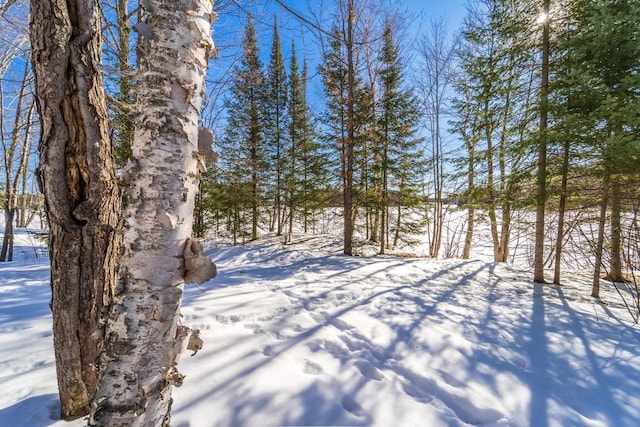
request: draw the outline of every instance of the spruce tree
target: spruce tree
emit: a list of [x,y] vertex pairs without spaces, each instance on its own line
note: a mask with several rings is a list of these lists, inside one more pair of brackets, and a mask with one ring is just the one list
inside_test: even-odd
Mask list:
[[284,205],[286,152],[287,140],[286,135],[287,123],[290,119],[287,111],[288,99],[288,81],[276,19],[274,16],[273,33],[273,38],[269,63],[266,74],[262,111],[264,124],[264,140],[267,151],[268,161],[270,191],[274,210],[270,224],[271,230],[275,228],[278,235],[282,234],[285,217],[285,209]]
[[287,241],[290,241],[293,231],[293,225],[295,209],[297,208],[299,167],[298,159],[305,129],[304,117],[306,108],[304,101],[302,83],[295,51],[295,43],[292,41],[292,47],[290,73],[290,86],[291,94],[289,108],[289,122],[288,133],[290,146],[289,147],[287,185],[287,198],[289,211]]
[[332,152],[331,160],[332,176],[335,177],[333,183],[344,192],[346,188],[347,172],[347,152],[348,144],[347,123],[348,119],[347,114],[348,92],[346,57],[340,31],[336,24],[332,30],[327,49],[323,55],[323,62],[318,71],[322,77],[326,106],[322,119],[324,127],[322,136],[324,143]]
[[358,141],[357,116],[357,99],[361,83],[358,78],[357,67],[358,52],[356,4],[356,0],[342,0],[337,3],[340,11],[336,16],[337,21],[331,32],[328,49],[324,54],[324,63],[320,68],[327,97],[328,120],[326,122],[330,130],[329,140],[333,140],[337,145],[340,158],[340,167],[343,213],[343,252],[347,255],[353,255],[353,238],[356,220],[355,195],[357,191],[354,170],[356,163],[356,148]]
[[309,227],[315,224],[314,213],[326,203],[327,193],[329,187],[326,154],[318,140],[315,126],[307,100],[308,70],[307,64],[304,60],[301,78],[302,89],[300,102],[299,115],[300,142],[299,146],[300,166],[298,201],[299,209],[301,210],[304,232],[309,232]]
[[423,140],[416,135],[419,118],[418,100],[409,90],[403,87],[405,73],[399,58],[398,49],[390,22],[386,20],[383,37],[383,47],[379,59],[381,66],[379,74],[381,97],[379,101],[378,122],[379,158],[381,174],[381,215],[380,252],[383,254],[389,242],[389,208],[392,204],[391,195],[395,196],[393,201],[397,207],[393,246],[398,244],[401,234],[412,234],[418,231],[415,222],[403,215],[403,209],[417,207],[420,201],[419,194],[424,158],[420,145]]
[[243,221],[245,207],[249,208],[251,229],[249,235],[252,240],[258,238],[259,211],[262,205],[262,183],[266,164],[265,153],[263,116],[260,111],[263,99],[264,75],[259,57],[255,30],[250,18],[246,26],[243,43],[244,51],[239,64],[234,68],[229,98],[225,99],[225,106],[228,113],[228,122],[220,145],[224,150],[223,162],[220,163],[227,175],[227,184],[234,193],[234,204],[236,208],[231,221],[234,225],[234,231]]

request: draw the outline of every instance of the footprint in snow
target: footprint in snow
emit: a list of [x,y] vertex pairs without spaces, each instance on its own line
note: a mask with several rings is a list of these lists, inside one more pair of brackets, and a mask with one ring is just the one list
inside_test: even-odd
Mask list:
[[270,345],[266,345],[263,349],[262,354],[267,357],[270,357],[274,355],[274,351],[272,347]]
[[349,396],[345,396],[342,400],[341,403],[344,409],[359,417],[363,416],[364,412],[362,408],[354,399]]
[[383,377],[382,373],[373,365],[367,361],[359,361],[355,363],[362,375],[369,378],[378,381],[382,381]]
[[215,321],[224,325],[228,325],[231,323],[232,323],[229,317],[222,315],[214,314],[214,317]]
[[314,375],[319,375],[323,373],[323,371],[322,367],[318,364],[314,362],[307,359],[304,360],[304,365],[303,372],[307,374]]
[[[264,329],[260,326],[256,326],[253,330],[253,334],[258,335],[264,335],[273,339],[280,341],[288,340],[291,337],[278,331],[272,331]],[[244,325],[248,329],[252,329],[250,325]]]
[[433,397],[412,383],[408,383],[403,386],[403,388],[406,394],[411,397],[416,401],[422,403],[429,403],[433,401]]

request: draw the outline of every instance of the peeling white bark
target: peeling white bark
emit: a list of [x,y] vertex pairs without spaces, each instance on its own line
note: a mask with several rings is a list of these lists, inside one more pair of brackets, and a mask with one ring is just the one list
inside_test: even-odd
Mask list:
[[175,1],[147,0],[143,3],[146,10],[145,30],[139,49],[139,67],[136,130],[127,175],[130,185],[124,196],[124,250],[121,274],[107,326],[106,347],[102,379],[94,402],[90,424],[109,426],[160,426],[169,424],[172,385],[180,385],[183,379],[176,368],[177,360],[189,337],[179,327],[179,309],[182,298],[185,272],[184,249],[191,235],[195,195],[198,185],[198,122],[209,54],[213,48],[210,27],[213,3],[209,0],[181,0]]

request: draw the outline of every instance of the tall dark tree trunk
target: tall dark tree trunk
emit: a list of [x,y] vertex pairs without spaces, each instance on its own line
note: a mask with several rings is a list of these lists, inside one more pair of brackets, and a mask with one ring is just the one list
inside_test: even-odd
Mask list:
[[51,276],[54,347],[62,414],[62,419],[73,419],[88,414],[90,397],[96,389],[96,361],[103,347],[103,320],[111,300],[111,290],[115,285],[117,256],[119,248],[118,225],[120,210],[120,199],[112,159],[107,110],[101,70],[102,45],[98,2],[93,0],[31,0],[30,38],[41,132],[38,178],[45,200],[48,222],[50,226]]
[[353,243],[354,222],[353,213],[353,180],[354,158],[355,134],[355,69],[354,58],[355,54],[354,43],[354,23],[355,19],[354,4],[354,0],[348,0],[348,8],[346,42],[347,56],[347,132],[344,185],[343,193],[344,211],[344,236],[343,252],[347,255],[352,255]]
[[546,182],[547,133],[548,115],[549,62],[550,40],[549,12],[550,6],[550,0],[543,0],[543,13],[545,18],[543,24],[541,89],[540,90],[540,114],[538,151],[537,168],[536,212],[535,229],[534,270],[534,282],[545,283],[544,272],[544,248],[545,226]]

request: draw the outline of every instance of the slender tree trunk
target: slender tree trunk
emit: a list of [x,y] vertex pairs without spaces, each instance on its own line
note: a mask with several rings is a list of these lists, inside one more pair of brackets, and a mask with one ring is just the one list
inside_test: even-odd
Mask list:
[[258,236],[259,206],[260,189],[259,182],[259,172],[257,147],[255,141],[255,136],[251,138],[252,144],[251,150],[252,170],[252,177],[251,182],[252,188],[251,209],[252,219],[251,240],[256,240]]
[[[487,142],[487,178],[488,198],[489,198],[487,210],[490,221],[490,229],[493,245],[494,261],[501,262],[500,245],[498,230],[496,211],[496,200],[494,174],[494,153],[493,140],[489,123],[485,123],[485,135]],[[489,111],[488,101],[485,101],[485,111]]]
[[[30,202],[31,196],[28,192],[27,184],[28,168],[30,155],[31,143],[30,137],[25,140],[25,145],[23,155],[25,166],[22,170],[19,212],[19,227],[27,227],[29,215],[27,211],[30,207]],[[33,107],[35,110],[35,102]]]
[[[33,120],[34,114],[36,109],[35,100],[33,100],[30,105],[28,110],[24,138],[18,176],[17,174],[15,183],[16,203],[18,217],[17,221],[18,227],[27,227],[28,223],[28,217],[27,210],[28,206],[27,201],[29,195],[27,193],[27,177],[29,169],[29,162],[31,146],[31,140]],[[20,196],[18,202],[18,196],[19,186],[20,188]]]
[[558,220],[558,231],[556,243],[556,247],[554,273],[554,284],[561,285],[561,266],[564,232],[564,226],[566,210],[567,189],[568,181],[569,158],[570,152],[570,143],[568,137],[564,143],[563,154],[562,174],[561,183],[561,191],[559,203]]
[[463,134],[467,147],[469,157],[468,160],[468,177],[467,186],[468,193],[467,202],[469,205],[467,209],[467,227],[465,237],[465,244],[463,250],[463,259],[469,259],[471,250],[475,221],[475,209],[473,204],[475,201],[472,193],[475,189],[475,143],[471,135],[467,135]]
[[494,262],[502,262],[501,256],[500,245],[500,240],[498,230],[496,209],[495,206],[491,205],[487,208],[490,221],[490,229],[493,245]]
[[86,415],[89,409],[89,400],[96,387],[96,362],[103,345],[103,319],[111,298],[111,289],[115,284],[116,262],[119,244],[117,229],[120,211],[120,201],[111,152],[107,110],[100,65],[102,57],[98,1],[31,0],[30,38],[41,132],[38,178],[44,196],[50,232],[51,274],[54,349],[63,420]]
[[[434,121],[434,130],[432,135],[434,156],[433,162],[434,162],[433,170],[434,184],[434,201],[432,238],[430,244],[430,255],[433,259],[438,257],[441,244],[441,238],[444,219],[443,214],[442,187],[443,182],[442,157],[442,144],[440,132],[440,105],[437,101],[434,111],[435,116]],[[436,87],[436,91],[438,91],[439,72],[437,70],[435,74]],[[436,58],[436,67],[439,68],[439,62]]]
[[[468,259],[471,257],[471,244],[473,240],[473,231],[475,223],[475,208],[471,204],[467,209],[467,231],[464,240],[464,248],[462,251],[462,259]],[[472,144],[468,144],[469,158],[469,167],[467,179],[468,179],[467,186],[469,192],[468,203],[473,203],[471,193],[475,187],[474,179],[475,180],[474,172],[475,160],[475,149]]]
[[372,213],[373,219],[372,217],[371,231],[370,229],[371,241],[374,243],[376,243],[378,239],[378,229],[380,225],[380,209],[375,209]]
[[15,209],[5,207],[4,211],[4,215],[5,223],[4,232],[2,244],[2,249],[0,253],[0,261],[12,262],[13,260],[14,227],[13,226],[15,213]]
[[381,192],[380,233],[380,254],[384,254],[387,244],[389,231],[388,216],[389,207],[388,186],[388,147],[389,141],[387,132],[385,128],[385,133],[382,150],[381,163]]
[[289,203],[288,232],[288,237],[285,241],[290,242],[292,238],[293,230],[294,213],[295,205],[295,190],[296,176],[295,178],[296,170],[296,154],[297,146],[295,138],[292,138],[290,150],[290,178],[288,192]]
[[545,227],[546,183],[547,132],[548,108],[549,68],[550,34],[549,18],[550,0],[543,0],[543,12],[547,18],[543,22],[542,70],[541,75],[540,102],[540,117],[537,168],[536,212],[535,229],[534,272],[534,282],[545,283],[544,272],[544,249]]
[[469,259],[471,250],[474,228],[474,224],[475,210],[473,206],[469,206],[467,210],[467,227],[465,237],[465,242],[463,250],[463,256],[462,254],[463,259]]
[[[281,178],[282,173],[281,170],[281,154],[280,139],[278,138],[276,142],[277,143],[276,150],[276,189],[274,201],[275,215],[277,226],[276,232],[279,237],[282,233],[282,229],[281,214],[282,205],[281,207],[281,193],[282,189]],[[273,226],[270,227],[273,229]]]
[[199,180],[196,162],[198,142],[198,121],[209,54],[213,47],[209,25],[214,18],[211,0],[149,0],[144,3],[146,10],[146,23],[151,29],[140,45],[137,114],[130,171],[131,182],[126,191],[124,250],[120,279],[114,289],[114,298],[107,325],[103,373],[89,424],[113,427],[124,426],[169,426],[172,386],[181,384],[183,376],[178,373],[176,365],[187,335],[187,329],[179,326],[180,308],[185,280],[199,283],[213,276],[188,279],[201,272],[189,264],[193,243],[191,239],[194,203]]
[[604,238],[606,222],[606,215],[609,199],[610,177],[607,173],[603,183],[603,192],[601,202],[601,206],[599,222],[598,235],[596,249],[592,292],[591,296],[595,298],[600,298],[599,292],[600,288],[600,278],[603,261],[603,254]]
[[353,178],[355,133],[355,72],[354,57],[355,53],[354,44],[354,23],[355,19],[354,4],[354,0],[348,0],[348,8],[346,42],[347,54],[347,127],[345,185],[343,190],[344,212],[344,248],[343,252],[347,255],[352,255],[353,243],[354,222],[353,215]]
[[[13,183],[13,196],[11,197],[13,200],[14,216],[17,215],[15,219],[17,227],[24,227],[23,223],[25,215],[21,213],[25,211],[20,207],[24,206],[25,193],[20,195],[19,192],[21,181],[26,187],[26,177],[28,166],[28,162],[31,134],[31,130],[33,115],[35,108],[35,102],[32,102],[28,109],[24,136],[19,164],[15,179]],[[13,254],[13,240],[10,250],[11,258]]]
[[402,210],[400,202],[399,204],[398,202],[397,209],[396,230],[395,230],[393,246],[397,246],[399,242],[401,225],[401,220]]
[[611,262],[608,279],[615,282],[623,282],[624,278],[622,274],[622,240],[621,207],[622,191],[619,174],[611,176]]
[[501,227],[499,253],[500,251],[500,262],[507,262],[509,255],[509,250],[511,215],[511,205],[507,202],[502,203]]

